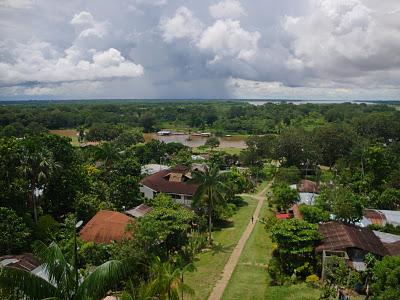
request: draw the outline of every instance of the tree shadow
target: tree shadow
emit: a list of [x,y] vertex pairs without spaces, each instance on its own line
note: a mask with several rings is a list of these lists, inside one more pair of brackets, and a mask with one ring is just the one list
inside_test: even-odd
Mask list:
[[223,229],[229,228],[233,228],[234,226],[234,222],[230,220],[219,220],[214,224],[213,231],[221,231]]
[[219,244],[213,244],[211,247],[212,255],[215,255],[219,253],[228,253],[232,251],[235,245],[234,244],[226,245],[221,244],[217,243]]
[[246,201],[241,197],[237,196],[229,202],[234,203],[236,207],[239,208],[246,206],[248,206],[249,205],[247,201]]

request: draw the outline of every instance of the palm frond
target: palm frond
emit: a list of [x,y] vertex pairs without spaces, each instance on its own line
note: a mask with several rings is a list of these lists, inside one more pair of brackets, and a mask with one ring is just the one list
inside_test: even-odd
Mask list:
[[57,294],[57,288],[53,285],[42,278],[33,274],[29,272],[14,268],[9,267],[5,267],[0,269],[0,289],[4,289],[14,294],[19,298],[23,298],[25,296],[30,299],[35,300],[37,299],[52,298]]
[[49,280],[57,286],[63,288],[58,290],[62,293],[62,290],[67,291],[71,290],[71,289],[75,283],[74,278],[74,273],[73,268],[66,260],[66,259],[58,245],[54,242],[47,246],[41,242],[37,242],[34,247],[34,251],[46,269],[49,276]]
[[86,277],[79,287],[75,296],[76,299],[82,299],[86,297],[89,299],[98,299],[104,296],[111,287],[121,281],[127,273],[127,268],[124,262],[119,261],[115,260],[111,260],[101,265],[95,269],[95,271]]

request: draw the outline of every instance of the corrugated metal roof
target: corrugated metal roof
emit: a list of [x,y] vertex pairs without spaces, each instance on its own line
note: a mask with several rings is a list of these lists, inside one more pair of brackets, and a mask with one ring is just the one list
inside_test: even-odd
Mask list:
[[384,232],[377,231],[373,230],[374,234],[384,243],[392,243],[400,241],[400,236]]
[[400,211],[386,210],[378,210],[382,213],[383,213],[386,219],[386,222],[395,226],[400,226]]
[[317,252],[321,252],[324,250],[335,251],[339,250],[344,251],[349,248],[357,248],[382,256],[387,255],[388,251],[378,237],[371,230],[352,225],[349,225],[333,221],[325,223],[319,224],[319,231],[323,237],[320,245],[316,247]]
[[125,238],[131,238],[132,236],[130,232],[126,232],[126,227],[133,219],[124,214],[118,212],[112,211],[102,210],[97,213],[83,228],[80,232],[80,237],[85,241],[92,241],[96,243],[102,243],[107,244],[113,241],[119,241]]
[[180,173],[184,175],[188,174],[189,172],[188,168],[181,166],[176,166],[175,168],[164,170],[156,173],[152,175],[148,176],[141,180],[141,184],[148,187],[154,191],[163,193],[172,194],[188,195],[190,196],[194,195],[199,185],[189,183],[184,181],[177,182],[169,180],[169,175],[173,174]]
[[400,241],[392,243],[389,243],[385,244],[386,249],[388,250],[389,254],[395,256],[399,256],[400,254]]
[[[395,226],[400,226],[400,211],[387,210],[371,209],[365,209],[364,211],[364,215],[365,219],[368,219],[369,223],[383,226],[387,224],[391,224]],[[365,225],[368,223],[364,220],[361,222]]]
[[318,193],[320,192],[320,188],[318,183],[313,181],[307,180],[302,180],[297,184],[297,188],[299,192],[310,193]]
[[125,214],[131,215],[132,216],[136,218],[142,217],[143,216],[152,210],[153,208],[148,206],[144,204],[140,204],[140,205],[132,209],[126,211]]
[[26,254],[16,255],[8,255],[0,257],[0,266],[4,266],[11,267],[30,272],[39,266],[40,266],[40,263],[38,259],[31,253],[24,253]]

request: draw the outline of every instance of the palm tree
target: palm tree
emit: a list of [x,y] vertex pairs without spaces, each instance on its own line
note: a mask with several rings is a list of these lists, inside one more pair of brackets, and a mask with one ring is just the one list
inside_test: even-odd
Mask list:
[[188,285],[183,283],[183,274],[187,271],[193,270],[193,265],[191,264],[180,267],[168,261],[163,263],[160,258],[156,257],[150,267],[150,271],[149,280],[141,283],[138,287],[134,287],[130,280],[127,285],[129,289],[124,292],[121,297],[121,300],[148,300],[152,299],[167,300],[180,300],[179,293],[182,293],[182,300],[183,298],[183,294],[193,295],[194,291]]
[[81,278],[77,283],[75,276],[76,270],[73,262],[68,262],[58,245],[54,242],[47,246],[39,241],[36,247],[37,255],[48,276],[48,281],[39,276],[26,271],[9,267],[0,268],[0,290],[8,291],[14,299],[33,299],[76,300],[80,299],[95,300],[102,298],[110,288],[121,281],[126,274],[127,268],[125,263],[116,260],[108,261],[97,268],[85,278]]
[[22,164],[22,170],[28,180],[29,186],[28,203],[33,206],[33,210],[35,222],[37,223],[37,208],[38,204],[37,197],[35,194],[35,190],[43,187],[46,180],[60,165],[54,161],[52,153],[47,150],[34,151],[36,150],[27,149],[27,153],[24,154]]
[[106,167],[110,167],[113,163],[114,162],[120,158],[120,154],[118,149],[114,143],[109,142],[105,142],[99,147],[98,148],[96,155],[96,159],[103,161]]
[[192,182],[199,184],[199,186],[194,196],[194,201],[199,203],[200,205],[204,204],[207,208],[208,218],[208,227],[209,235],[208,237],[209,243],[212,243],[212,217],[215,205],[215,204],[224,202],[224,191],[226,187],[224,183],[224,174],[220,172],[219,168],[214,164],[203,172],[194,172],[193,175]]
[[179,300],[179,292],[186,293],[192,295],[194,294],[194,291],[187,285],[183,282],[183,273],[187,271],[186,267],[181,268],[177,267],[169,261],[165,262],[161,262],[160,258],[156,257],[155,261],[151,266],[150,272],[152,280],[150,283],[152,289],[159,298],[161,300],[165,299],[172,300]]

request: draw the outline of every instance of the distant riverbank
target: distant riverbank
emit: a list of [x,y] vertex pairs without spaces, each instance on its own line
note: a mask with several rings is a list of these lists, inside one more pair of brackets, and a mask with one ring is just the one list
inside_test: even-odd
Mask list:
[[[153,139],[165,142],[167,143],[172,142],[178,142],[189,147],[194,148],[204,145],[208,137],[198,136],[191,135],[190,140],[188,134],[171,135],[163,136],[158,135],[155,133],[144,133],[143,135],[146,143],[147,142]],[[223,137],[218,137],[220,144],[219,148],[232,148],[243,149],[247,148],[244,136],[227,136]]]
[[263,105],[267,103],[289,103],[297,105],[306,104],[342,104],[346,103],[357,104],[365,104],[370,105],[377,104],[377,102],[361,101],[354,101],[334,100],[251,100],[246,102],[250,104],[257,106]]

